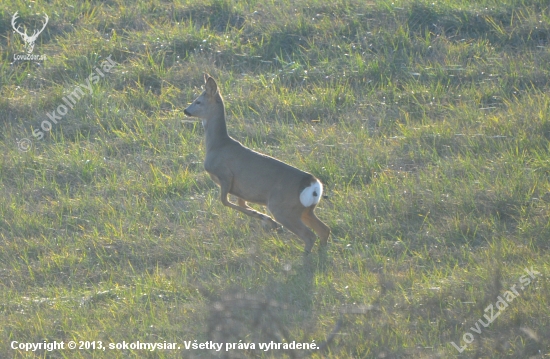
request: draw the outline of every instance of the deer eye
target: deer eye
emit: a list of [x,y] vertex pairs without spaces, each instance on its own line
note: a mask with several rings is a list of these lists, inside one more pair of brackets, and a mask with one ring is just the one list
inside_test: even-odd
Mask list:
[[199,105],[202,103],[200,101],[196,101],[196,104]]

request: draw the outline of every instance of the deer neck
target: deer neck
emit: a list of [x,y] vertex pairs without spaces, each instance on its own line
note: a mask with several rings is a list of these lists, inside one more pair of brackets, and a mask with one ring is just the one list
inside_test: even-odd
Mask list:
[[207,152],[217,147],[224,145],[230,138],[227,131],[225,116],[225,110],[222,102],[221,108],[214,115],[214,116],[202,122],[205,128],[206,138],[206,148]]

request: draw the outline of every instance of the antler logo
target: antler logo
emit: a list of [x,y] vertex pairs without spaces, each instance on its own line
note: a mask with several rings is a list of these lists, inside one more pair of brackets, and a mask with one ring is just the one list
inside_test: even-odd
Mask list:
[[18,11],[13,16],[11,22],[12,26],[17,33],[20,34],[25,42],[25,49],[28,54],[31,54],[34,48],[35,42],[38,36],[45,28],[47,24],[49,19],[46,13],[45,15],[45,20],[43,23],[43,27],[39,30],[35,30],[31,36],[27,35],[26,31],[26,27],[24,27],[25,31],[24,33],[19,30],[19,26],[16,26],[16,21],[18,17]]

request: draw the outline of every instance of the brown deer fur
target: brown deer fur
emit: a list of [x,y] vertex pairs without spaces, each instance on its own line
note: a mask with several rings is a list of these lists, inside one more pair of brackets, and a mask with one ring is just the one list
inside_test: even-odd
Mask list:
[[[206,135],[206,156],[204,167],[214,181],[220,186],[222,204],[259,219],[272,228],[278,228],[280,224],[294,233],[305,242],[304,251],[309,254],[317,237],[308,227],[310,227],[320,237],[321,245],[326,245],[331,229],[316,217],[314,210],[322,195],[322,183],[312,175],[271,157],[249,149],[228,135],[226,124],[224,103],[215,80],[205,73],[205,91],[190,105],[184,111],[185,115],[202,119]],[[255,203],[266,206],[276,220],[249,207],[246,202]],[[238,197],[237,205],[228,200],[228,193]]]

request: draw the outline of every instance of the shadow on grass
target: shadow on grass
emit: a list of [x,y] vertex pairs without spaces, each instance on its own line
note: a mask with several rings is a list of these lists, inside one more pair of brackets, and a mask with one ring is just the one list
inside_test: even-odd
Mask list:
[[[326,349],[342,325],[342,317],[337,321],[334,328],[325,341],[321,343],[313,341],[310,338],[317,320],[313,306],[314,290],[314,277],[317,272],[327,270],[328,262],[326,249],[320,249],[318,255],[312,253],[293,264],[286,263],[283,267],[285,273],[282,280],[271,280],[265,285],[265,295],[247,294],[243,288],[231,288],[219,296],[208,293],[203,293],[211,300],[208,308],[207,331],[208,340],[218,343],[224,343],[224,347],[219,354],[221,358],[237,358],[256,357],[267,352],[259,347],[260,343],[271,345],[269,355],[293,358],[303,357],[306,352],[311,355],[312,351],[292,347],[283,349],[282,344],[295,342],[310,345],[314,343],[315,347],[309,348],[317,353]],[[303,329],[301,337],[294,337],[292,328],[298,325]],[[232,343],[237,346],[230,350],[223,350]]]

